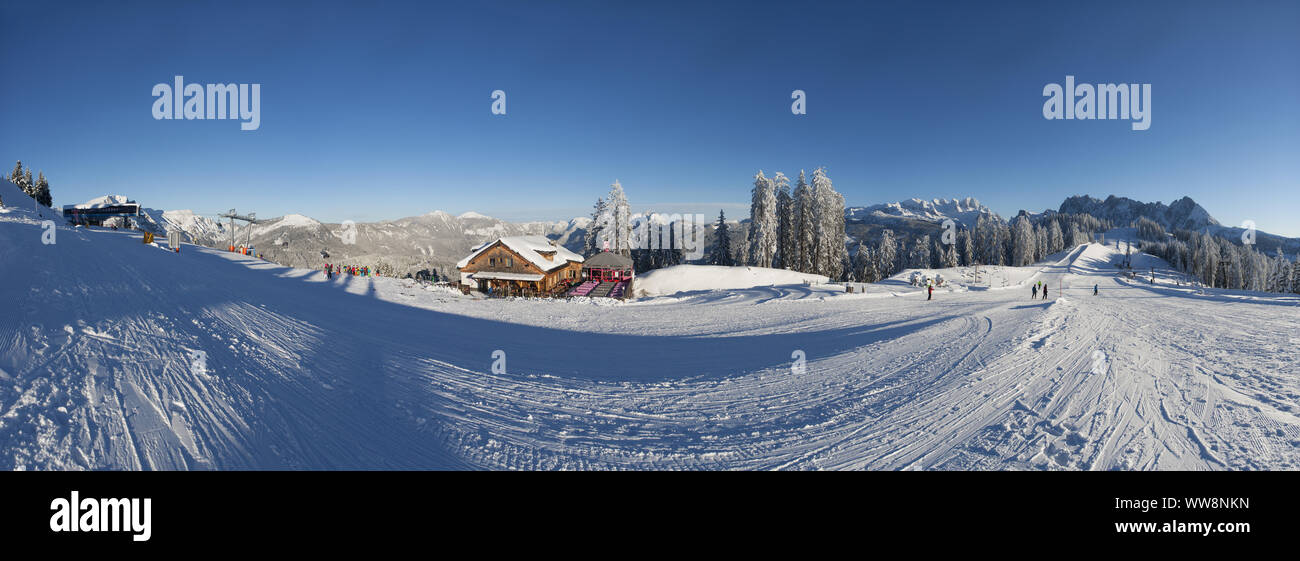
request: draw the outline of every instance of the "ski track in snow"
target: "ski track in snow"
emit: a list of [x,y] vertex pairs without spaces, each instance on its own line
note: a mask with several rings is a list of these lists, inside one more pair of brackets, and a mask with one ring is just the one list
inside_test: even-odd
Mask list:
[[[1210,298],[1115,279],[1105,246],[1084,246],[1058,256],[1009,288],[937,290],[933,301],[904,285],[870,285],[868,294],[841,294],[832,286],[784,286],[693,292],[623,304],[593,301],[479,300],[421,288],[396,279],[336,278],[189,245],[178,255],[144,246],[128,233],[61,229],[56,246],[42,246],[36,221],[0,214],[0,260],[10,272],[0,284],[0,467],[8,469],[448,469],[1070,469],[1296,469],[1300,454],[1300,395],[1297,345],[1300,310],[1294,297]],[[1030,300],[1027,282],[1049,282],[1052,300]],[[506,352],[506,373],[494,373],[492,352]],[[796,349],[808,357],[802,374],[790,369]]]

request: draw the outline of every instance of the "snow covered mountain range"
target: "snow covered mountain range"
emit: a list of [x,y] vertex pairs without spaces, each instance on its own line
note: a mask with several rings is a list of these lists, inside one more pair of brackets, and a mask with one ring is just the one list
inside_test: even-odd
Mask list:
[[915,198],[907,200],[864,207],[848,207],[845,211],[845,230],[851,246],[855,246],[858,240],[866,240],[869,244],[878,241],[882,230],[889,229],[899,236],[939,235],[944,220],[951,219],[963,228],[973,229],[979,217],[1000,221],[1004,220],[998,214],[972,197],[961,198],[924,200]]
[[[441,210],[426,214],[387,221],[351,224],[325,223],[297,213],[262,221],[251,228],[251,243],[273,261],[295,267],[315,267],[324,262],[347,264],[390,264],[399,276],[425,269],[436,269],[442,274],[454,274],[455,263],[475,246],[495,236],[543,235],[570,250],[581,253],[590,219],[582,216],[566,221],[509,222],[471,211],[454,216]],[[973,228],[978,218],[1002,221],[1002,217],[973,197],[960,198],[916,199],[846,209],[846,232],[852,245],[858,239],[875,240],[886,227],[899,235],[937,235],[944,219],[952,219],[964,228]],[[1170,229],[1206,230],[1227,238],[1240,238],[1241,229],[1223,226],[1188,196],[1168,204],[1142,202],[1112,195],[1104,200],[1084,195],[1068,197],[1057,210],[1047,210],[1042,215],[1058,213],[1087,213],[1123,226],[1141,217],[1152,219]],[[143,226],[161,233],[178,228],[194,243],[222,248],[230,243],[229,223],[186,210],[162,211],[144,208]],[[1258,231],[1259,249],[1270,252],[1280,246],[1289,254],[1300,252],[1300,238],[1287,238]],[[748,220],[742,220],[732,229],[733,247],[743,246]],[[247,227],[236,222],[236,244],[250,240]],[[115,195],[88,202],[109,202],[126,197]],[[707,246],[712,246],[712,223],[706,229]]]
[[[1240,243],[1244,229],[1240,227],[1225,226],[1211,216],[1207,210],[1189,197],[1185,196],[1167,205],[1160,202],[1145,203],[1125,197],[1109,196],[1104,200],[1085,195],[1068,197],[1056,212],[1074,214],[1086,213],[1103,220],[1108,220],[1117,226],[1125,226],[1142,217],[1155,221],[1171,232],[1178,229],[1204,232]],[[1290,238],[1256,230],[1255,235],[1256,250],[1271,254],[1280,248],[1288,255],[1300,254],[1300,238]]]
[[[399,276],[425,269],[436,269],[442,274],[454,273],[455,263],[482,242],[497,237],[531,235],[544,236],[571,250],[581,250],[588,218],[576,218],[570,221],[513,223],[472,212],[455,216],[439,210],[427,214],[388,221],[348,224],[327,224],[299,215],[292,215],[254,225],[252,231],[252,243],[271,260],[291,266],[313,267],[325,261],[342,264],[391,265]],[[246,231],[237,231],[236,240],[248,235]]]
[[887,223],[891,222],[902,223],[918,220],[930,223],[937,223],[949,218],[969,229],[973,229],[979,216],[1001,219],[996,213],[971,196],[963,199],[940,199],[924,200],[915,198],[897,202],[873,205],[866,207],[850,207],[846,209],[846,220],[861,223]]
[[1110,196],[1103,200],[1086,195],[1069,197],[1060,205],[1059,212],[1070,214],[1090,214],[1100,219],[1108,220],[1118,225],[1126,225],[1142,217],[1158,222],[1168,230],[1181,229],[1199,231],[1208,227],[1221,225],[1205,209],[1190,198],[1185,196],[1167,206],[1160,202],[1145,203],[1125,197]]
[[[325,262],[349,265],[391,265],[399,276],[433,268],[443,274],[454,273],[455,263],[475,246],[490,238],[525,235],[542,235],[571,250],[581,251],[589,219],[582,217],[567,221],[514,223],[472,212],[454,216],[441,210],[425,214],[382,222],[342,224],[321,222],[298,213],[264,220],[249,228],[242,222],[235,222],[234,243],[240,245],[251,243],[269,259],[288,266],[314,268]],[[141,227],[161,233],[174,229],[182,231],[191,242],[211,247],[225,247],[231,243],[230,223],[187,210],[161,211],[144,207]]]

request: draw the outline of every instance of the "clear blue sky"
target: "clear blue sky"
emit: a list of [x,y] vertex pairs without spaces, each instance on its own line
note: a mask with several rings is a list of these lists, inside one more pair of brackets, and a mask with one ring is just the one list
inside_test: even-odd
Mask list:
[[[1090,2],[1083,5],[985,2],[781,3],[631,2],[311,3],[223,2],[5,2],[1,7],[0,155],[6,172],[17,158],[48,174],[57,205],[111,193],[127,194],[149,207],[213,213],[233,207],[266,217],[295,212],[329,221],[390,219],[440,209],[455,213],[472,210],[509,219],[560,219],[585,214],[614,178],[622,181],[635,208],[714,213],[724,202],[746,213],[752,176],[759,169],[789,174],[823,165],[851,206],[919,198],[975,196],[1004,215],[1056,207],[1069,194],[1118,195],[1166,203],[1188,194],[1229,226],[1251,218],[1265,231],[1300,237],[1300,2]],[[1042,116],[1042,87],[1069,74],[1084,82],[1152,83],[1152,128],[1137,133],[1124,121],[1047,121]],[[261,129],[243,132],[236,121],[153,120],[151,87],[180,73],[189,82],[261,83]],[[794,116],[789,109],[794,88],[808,92],[808,115]],[[490,115],[490,91],[507,92],[507,116]]]

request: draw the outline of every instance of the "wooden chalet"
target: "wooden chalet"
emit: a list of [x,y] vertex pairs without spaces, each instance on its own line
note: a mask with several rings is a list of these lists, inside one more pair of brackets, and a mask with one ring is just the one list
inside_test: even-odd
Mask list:
[[518,236],[501,238],[487,242],[473,249],[470,254],[457,264],[463,286],[494,296],[551,296],[565,293],[571,285],[576,284],[580,280],[583,260],[581,256],[553,243],[544,236]]

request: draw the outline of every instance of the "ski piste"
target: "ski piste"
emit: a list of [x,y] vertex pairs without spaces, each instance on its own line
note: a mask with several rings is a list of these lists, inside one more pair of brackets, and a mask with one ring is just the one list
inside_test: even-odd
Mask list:
[[[5,275],[0,290],[13,307],[2,322],[3,404],[0,457],[10,469],[490,468],[495,469],[1295,469],[1295,322],[1300,296],[1179,287],[1176,274],[1157,258],[1135,253],[1135,269],[1158,271],[1155,286],[1115,274],[1113,246],[1087,243],[1028,267],[986,267],[940,270],[946,281],[927,302],[926,289],[908,285],[909,270],[848,294],[840,284],[794,281],[787,271],[683,265],[646,274],[646,286],[697,286],[732,269],[748,273],[725,289],[676,292],[619,303],[605,299],[486,299],[404,279],[348,276],[327,280],[323,271],[287,268],[237,253],[189,245],[174,254],[164,244],[142,245],[139,232],[59,227],[57,246],[41,245],[40,221],[25,209],[9,208],[0,218],[5,260],[23,255],[33,274]],[[1047,300],[1025,300],[1031,284],[1053,285]],[[497,351],[504,352],[504,369],[493,369]],[[805,357],[800,374],[792,374],[796,356]]]

